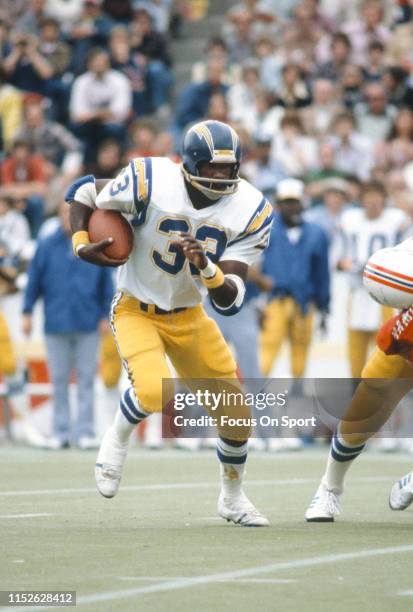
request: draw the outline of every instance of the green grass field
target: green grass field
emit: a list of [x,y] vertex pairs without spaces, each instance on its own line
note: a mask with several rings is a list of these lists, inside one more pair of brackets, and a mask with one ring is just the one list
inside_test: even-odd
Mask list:
[[303,515],[317,484],[325,462],[326,450],[280,455],[250,453],[246,490],[253,501],[271,519],[272,527],[259,529],[241,528],[216,518],[216,503],[218,491],[217,464],[213,451],[191,454],[177,451],[145,452],[131,450],[119,494],[114,500],[105,500],[95,491],[93,473],[95,453],[71,451],[56,453],[6,446],[0,450],[1,471],[0,514],[1,551],[0,564],[1,590],[77,590],[78,608],[91,611],[166,611],[170,612],[235,610],[240,611],[380,611],[413,610],[413,511],[391,512],[387,506],[388,493],[393,481],[410,469],[413,459],[403,455],[391,456],[368,454],[361,458],[348,478],[343,514],[335,524],[305,524]]

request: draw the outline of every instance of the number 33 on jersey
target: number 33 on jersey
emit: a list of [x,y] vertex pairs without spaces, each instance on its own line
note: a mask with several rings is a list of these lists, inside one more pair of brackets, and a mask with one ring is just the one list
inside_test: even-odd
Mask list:
[[203,288],[197,279],[198,272],[187,260],[181,251],[173,244],[181,232],[188,232],[201,242],[209,258],[213,261],[233,260],[251,264],[268,244],[272,219],[272,207],[265,199],[262,194],[246,181],[241,180],[237,191],[200,210],[194,208],[188,196],[180,166],[166,158],[136,158],[121,173],[108,183],[96,198],[96,207],[104,209],[114,209],[133,216],[132,223],[135,233],[135,246],[127,263],[119,269],[118,288],[147,303],[153,303],[166,310],[194,306],[202,300]]

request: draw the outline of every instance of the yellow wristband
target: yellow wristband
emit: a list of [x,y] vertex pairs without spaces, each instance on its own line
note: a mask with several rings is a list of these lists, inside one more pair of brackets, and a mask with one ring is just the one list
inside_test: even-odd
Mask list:
[[224,274],[221,269],[217,266],[216,267],[215,275],[209,278],[205,278],[201,273],[201,280],[204,286],[208,288],[209,289],[213,289],[217,288],[221,286],[225,283],[225,278]]
[[72,240],[73,250],[75,255],[78,256],[78,250],[81,245],[86,245],[90,243],[89,235],[87,231],[76,231],[72,236]]

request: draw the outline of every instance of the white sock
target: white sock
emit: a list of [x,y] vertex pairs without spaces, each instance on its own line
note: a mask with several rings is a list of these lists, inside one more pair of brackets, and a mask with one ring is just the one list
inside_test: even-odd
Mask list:
[[221,493],[227,498],[238,498],[242,493],[242,483],[245,470],[245,464],[247,456],[247,442],[241,446],[234,446],[225,442],[220,438],[217,439],[217,454],[220,461]]
[[132,433],[136,426],[151,414],[142,409],[131,386],[121,395],[120,405],[116,413],[114,422],[112,426],[113,431],[121,446],[126,446]]
[[242,487],[243,477],[245,470],[245,463],[236,465],[225,463],[220,463],[221,491],[225,498],[238,498],[242,493]]
[[344,487],[344,479],[346,474],[353,462],[363,450],[366,445],[351,445],[344,441],[339,432],[334,434],[331,445],[330,452],[328,459],[326,471],[323,477],[323,482],[328,489],[338,494],[342,494]]

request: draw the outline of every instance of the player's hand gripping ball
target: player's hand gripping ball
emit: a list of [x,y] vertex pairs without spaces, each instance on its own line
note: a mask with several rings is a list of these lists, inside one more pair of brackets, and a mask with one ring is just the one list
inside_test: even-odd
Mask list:
[[411,240],[394,247],[382,249],[373,254],[370,258],[365,267],[363,275],[363,282],[366,289],[372,298],[380,304],[398,309],[408,309],[413,303],[413,250],[411,245],[407,246],[406,243],[411,243]]
[[125,218],[117,211],[97,209],[92,214],[89,220],[88,227],[89,243],[82,246],[82,248],[78,248],[78,254],[80,258],[95,265],[103,266],[118,267],[125,264],[133,248],[133,232],[131,227]]

